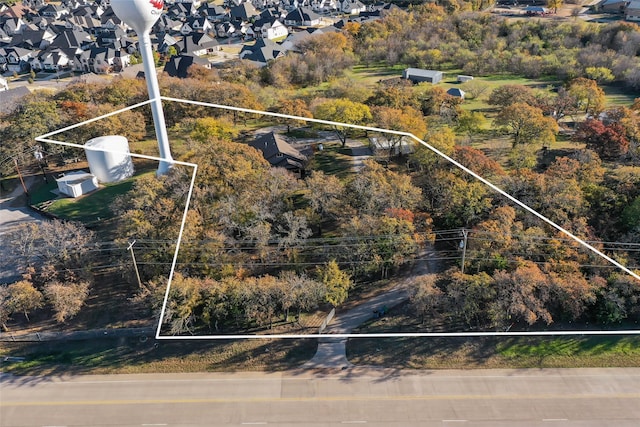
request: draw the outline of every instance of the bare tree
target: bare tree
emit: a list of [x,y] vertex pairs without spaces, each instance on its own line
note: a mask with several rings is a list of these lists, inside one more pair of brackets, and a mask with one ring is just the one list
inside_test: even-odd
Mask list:
[[410,300],[417,314],[421,319],[421,323],[424,323],[426,316],[440,307],[445,298],[443,291],[436,286],[436,282],[437,276],[433,274],[428,274],[416,278],[415,286],[412,290],[412,294],[410,296]]

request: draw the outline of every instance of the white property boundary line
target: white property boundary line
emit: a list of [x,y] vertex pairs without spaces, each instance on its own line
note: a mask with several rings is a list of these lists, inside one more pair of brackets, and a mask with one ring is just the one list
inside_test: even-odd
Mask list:
[[[557,335],[640,335],[640,330],[627,330],[609,331],[605,330],[585,331],[495,332],[405,333],[323,334],[232,335],[161,336],[162,321],[165,315],[171,283],[174,275],[178,254],[198,168],[197,164],[173,160],[171,164],[193,167],[193,171],[171,268],[156,331],[156,339],[175,339],[182,340],[205,339],[259,339],[304,338],[372,338],[395,337],[471,337],[494,336],[534,336]],[[244,108],[161,96],[160,100],[190,104],[220,109],[329,125],[404,136],[414,140],[492,189],[569,237],[584,247],[640,281],[640,275],[608,256],[562,227],[468,168],[411,133],[378,128],[374,127],[337,122]],[[49,137],[108,117],[152,103],[157,99],[151,99],[146,101],[36,137],[36,141],[61,145],[84,149],[83,145],[54,140]],[[97,150],[157,161],[167,161],[158,157],[107,150]]]

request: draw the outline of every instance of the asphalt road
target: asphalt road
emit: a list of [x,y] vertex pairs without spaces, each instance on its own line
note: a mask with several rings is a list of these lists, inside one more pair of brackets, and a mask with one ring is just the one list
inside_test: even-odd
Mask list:
[[[3,236],[25,222],[38,222],[44,219],[34,211],[14,201],[17,197],[23,194],[23,190],[21,186],[17,186],[10,194],[0,190],[0,242],[7,237]],[[0,283],[10,283],[21,278],[21,272],[16,269],[14,258],[15,254],[11,252],[7,246],[0,244]],[[32,177],[25,178],[26,185],[29,185],[36,178]]]
[[574,427],[640,426],[640,369],[508,370],[432,371],[400,371],[354,368],[346,370],[272,373],[198,374],[86,376],[67,378],[2,377],[0,396],[0,426],[231,426],[253,425],[290,426],[343,426],[352,424],[378,426],[492,426],[496,427],[517,426]]

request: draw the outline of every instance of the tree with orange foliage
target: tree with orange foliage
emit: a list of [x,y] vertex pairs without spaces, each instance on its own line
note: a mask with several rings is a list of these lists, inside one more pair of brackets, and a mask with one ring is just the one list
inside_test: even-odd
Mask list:
[[509,327],[513,323],[523,321],[531,325],[541,320],[550,325],[553,320],[551,315],[545,306],[550,297],[548,276],[534,263],[529,261],[523,261],[516,269],[510,272],[504,271],[498,271],[493,276],[493,281],[497,294],[490,310],[490,315],[494,325],[499,328]]

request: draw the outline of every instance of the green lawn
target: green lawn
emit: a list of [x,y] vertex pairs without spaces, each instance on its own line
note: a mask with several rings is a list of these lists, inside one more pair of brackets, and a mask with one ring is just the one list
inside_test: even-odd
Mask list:
[[527,338],[505,339],[496,345],[497,353],[506,358],[513,359],[540,358],[575,357],[609,357],[622,359],[629,358],[640,360],[640,337],[607,337],[598,336],[594,337],[575,337]]
[[44,202],[55,199],[58,196],[52,190],[57,190],[58,186],[56,180],[50,179],[48,183],[43,183],[39,185],[35,186],[30,189],[30,200],[32,205],[37,206]]
[[234,341],[228,340],[171,342],[148,339],[124,338],[109,338],[83,341],[69,341],[22,343],[4,343],[0,349],[0,356],[9,355],[16,357],[24,357],[25,361],[3,365],[3,370],[17,375],[100,374],[162,373],[180,372],[235,371],[279,371],[296,368],[313,357],[317,346],[315,340],[284,340],[258,339]]
[[378,81],[402,76],[403,70],[407,67],[399,66],[389,66],[383,63],[379,63],[368,66],[362,65],[357,65],[352,68],[352,70],[347,70],[346,75],[353,78],[371,85],[378,83]]
[[351,149],[347,147],[343,148],[340,144],[325,145],[322,151],[317,151],[313,156],[308,167],[309,170],[320,170],[329,175],[335,175],[341,178],[344,178],[352,174],[351,163]]
[[434,369],[468,369],[481,368],[504,369],[541,368],[610,367],[640,367],[640,337],[519,337],[515,338],[479,337],[477,338],[411,338],[349,339],[347,354],[350,361],[355,364],[382,366],[389,368]]
[[607,107],[622,106],[629,106],[633,103],[636,98],[640,97],[640,93],[632,91],[628,88],[617,85],[609,85],[607,86],[602,86],[605,92],[606,96],[606,101]]
[[[115,183],[106,184],[98,190],[85,196],[76,199],[68,198],[55,200],[47,209],[48,212],[60,218],[70,220],[78,221],[89,224],[109,218],[113,215],[111,208],[114,201],[117,197],[129,191],[132,187],[136,179],[142,175],[137,175],[126,180]],[[154,172],[145,172],[146,175]]]

